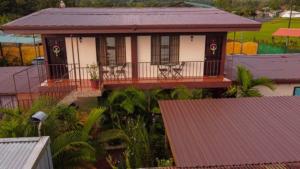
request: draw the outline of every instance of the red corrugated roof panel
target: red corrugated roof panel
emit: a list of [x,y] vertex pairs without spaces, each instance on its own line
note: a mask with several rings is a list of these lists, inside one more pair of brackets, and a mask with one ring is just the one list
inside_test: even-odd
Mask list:
[[239,16],[214,8],[48,8],[21,18],[4,25],[2,28],[6,31],[10,32],[45,33],[99,33],[146,32],[162,32],[191,31],[195,31],[197,30],[205,32],[221,31],[226,32],[229,30],[257,30],[260,28],[261,24],[255,21]]
[[233,81],[236,80],[237,68],[238,65],[241,65],[247,68],[253,74],[254,78],[267,77],[279,83],[296,83],[300,82],[300,65],[299,67],[300,61],[300,54],[298,53],[292,54],[274,54],[252,55],[248,56],[244,55],[226,56],[226,64],[225,69],[226,73],[226,77]]
[[300,97],[265,97],[261,98],[218,99],[175,101],[161,101],[159,102],[165,126],[175,161],[177,167],[214,166],[224,166],[255,164],[282,163],[300,161]]
[[273,36],[277,36],[292,37],[300,37],[300,28],[280,28],[275,32],[274,31]]

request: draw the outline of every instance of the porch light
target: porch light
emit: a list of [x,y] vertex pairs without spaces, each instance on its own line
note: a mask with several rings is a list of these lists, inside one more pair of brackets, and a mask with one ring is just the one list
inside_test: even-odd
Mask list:
[[34,122],[38,123],[38,134],[40,138],[41,136],[41,131],[42,123],[46,120],[48,116],[45,112],[39,111],[37,112],[31,116],[31,121]]
[[82,43],[82,37],[79,37],[79,42]]

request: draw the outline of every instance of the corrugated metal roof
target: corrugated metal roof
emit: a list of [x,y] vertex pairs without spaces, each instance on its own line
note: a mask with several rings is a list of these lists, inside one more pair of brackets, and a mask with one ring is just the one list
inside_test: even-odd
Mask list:
[[300,28],[280,28],[271,35],[276,36],[291,37],[300,37]]
[[[34,66],[16,66],[4,67],[0,67],[0,94],[12,94],[25,92],[36,91],[37,89],[38,84],[40,84],[39,79],[39,74],[38,69],[36,65],[32,65]],[[15,73],[15,77],[16,81],[14,82],[13,74],[14,75]],[[27,71],[28,71],[29,81],[28,83]],[[16,83],[16,87],[15,89],[15,85]]]
[[298,53],[296,54],[277,54],[259,55],[245,56],[247,55],[226,56],[226,64],[225,69],[226,73],[226,77],[232,80],[236,80],[237,65],[242,65],[251,71],[255,79],[263,76],[271,79],[278,82],[287,82],[300,81],[300,65],[299,67],[300,61],[300,54]]
[[170,31],[177,28],[186,29],[198,29],[200,30],[204,28],[209,32],[214,31],[221,31],[225,32],[232,29],[236,30],[257,30],[260,28],[261,24],[255,21],[239,16],[214,8],[50,8],[39,11],[6,24],[2,28],[6,31],[18,31],[38,32],[47,31],[47,33],[68,33],[70,32],[75,33],[80,31],[78,30],[86,30],[79,33],[89,33],[130,32],[145,32],[145,29],[150,29],[153,33],[155,29],[167,29],[164,31]]
[[264,164],[250,165],[246,165],[226,166],[218,166],[200,167],[178,167],[174,166],[166,167],[161,167],[143,168],[144,169],[296,169],[300,168],[300,163],[294,162],[296,163],[276,164]]
[[31,158],[33,157],[37,157],[39,154],[36,153],[41,153],[43,149],[47,146],[49,139],[49,137],[25,137],[23,138],[4,138],[0,139],[0,168],[3,169],[28,169],[33,167],[32,165],[36,161],[31,161],[34,160],[39,160],[36,158]]
[[216,166],[220,166],[245,165],[277,163],[300,162],[300,97],[263,97],[261,98],[215,99],[176,101],[160,101],[159,103],[174,159],[177,167]]

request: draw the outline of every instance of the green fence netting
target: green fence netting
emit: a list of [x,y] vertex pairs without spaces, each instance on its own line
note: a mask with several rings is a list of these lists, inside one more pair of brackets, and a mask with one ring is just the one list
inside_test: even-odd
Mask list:
[[261,43],[259,43],[258,50],[258,54],[276,54],[287,53],[287,49],[283,47],[280,47],[267,44]]

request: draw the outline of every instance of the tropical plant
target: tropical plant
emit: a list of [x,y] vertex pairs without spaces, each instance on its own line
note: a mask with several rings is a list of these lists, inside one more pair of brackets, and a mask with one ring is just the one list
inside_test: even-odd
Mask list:
[[91,64],[93,65],[88,65],[87,68],[89,75],[91,80],[95,80],[93,81],[99,80],[99,70],[97,65],[95,64]]
[[170,98],[168,94],[169,93],[166,93],[163,89],[158,88],[154,89],[145,91],[145,93],[147,100],[147,111],[155,114],[159,114],[160,112],[159,106],[158,104],[158,100],[170,99],[168,98]]
[[0,121],[0,138],[11,137],[18,137],[31,136],[34,130],[34,128],[33,126],[29,124],[30,116],[27,114],[23,114],[19,111],[16,109],[11,110],[9,109],[2,109],[0,110],[3,115],[2,114],[2,118]]
[[238,69],[237,74],[236,84],[230,86],[225,94],[226,96],[235,97],[258,97],[262,96],[262,95],[256,87],[259,86],[264,86],[272,90],[274,90],[275,89],[274,82],[271,80],[265,77],[257,78],[259,79],[254,79],[252,74],[249,70],[242,66],[238,66],[237,69]]
[[47,113],[48,117],[43,123],[42,128],[42,135],[46,135],[50,136],[53,161],[55,168],[62,168],[66,169],[71,168],[94,168],[93,163],[98,157],[97,155],[104,155],[99,153],[100,150],[104,150],[105,143],[117,139],[127,142],[129,140],[124,131],[117,129],[111,129],[100,131],[101,125],[101,121],[105,108],[101,108],[93,109],[89,114],[86,120],[82,120],[81,115],[72,107],[64,105],[56,105],[55,102],[47,97],[38,99],[38,101],[34,102],[32,108],[25,112],[21,112],[18,110],[0,110],[3,114],[2,120],[0,122],[0,137],[26,137],[37,136],[37,125],[30,120],[32,114],[38,111],[43,111]]
[[124,127],[124,131],[125,131],[129,138],[129,142],[126,150],[126,154],[128,157],[128,161],[125,163],[129,163],[132,168],[137,168],[149,166],[151,162],[151,155],[149,138],[145,123],[144,122],[142,118],[139,117],[135,120],[128,120],[126,126]]
[[55,168],[74,168],[72,167],[81,168],[93,168],[93,163],[97,158],[97,150],[101,149],[101,145],[110,141],[118,139],[128,143],[128,138],[124,131],[119,129],[111,129],[99,132],[99,125],[102,118],[103,112],[106,110],[103,108],[92,109],[87,119],[83,124],[81,128],[74,130],[69,131],[62,134],[55,138],[52,144],[53,159]]
[[193,95],[191,91],[192,90],[190,90],[184,86],[179,86],[175,88],[171,93],[171,97],[172,99],[176,99],[183,100],[190,99],[194,96]]
[[168,158],[170,159],[156,159],[157,161],[157,166],[160,167],[168,167],[173,166],[174,161],[173,158]]
[[97,122],[98,124],[100,119],[101,119],[102,113],[106,110],[102,108],[97,109],[93,109],[90,113],[87,120],[83,124],[83,126],[79,129],[68,131],[60,135],[53,140],[52,147],[52,151],[53,155],[52,156],[55,168],[71,168],[76,166],[78,168],[91,168],[92,166],[91,162],[94,162],[96,159],[96,151],[92,145],[89,142],[91,138],[90,134],[93,127]]
[[107,99],[106,104],[109,108],[109,115],[113,122],[117,124],[120,128],[120,124],[124,122],[130,117],[134,118],[135,117],[139,115],[145,115],[147,104],[146,97],[143,91],[136,89],[132,87],[131,87],[121,90],[115,90],[110,93]]

